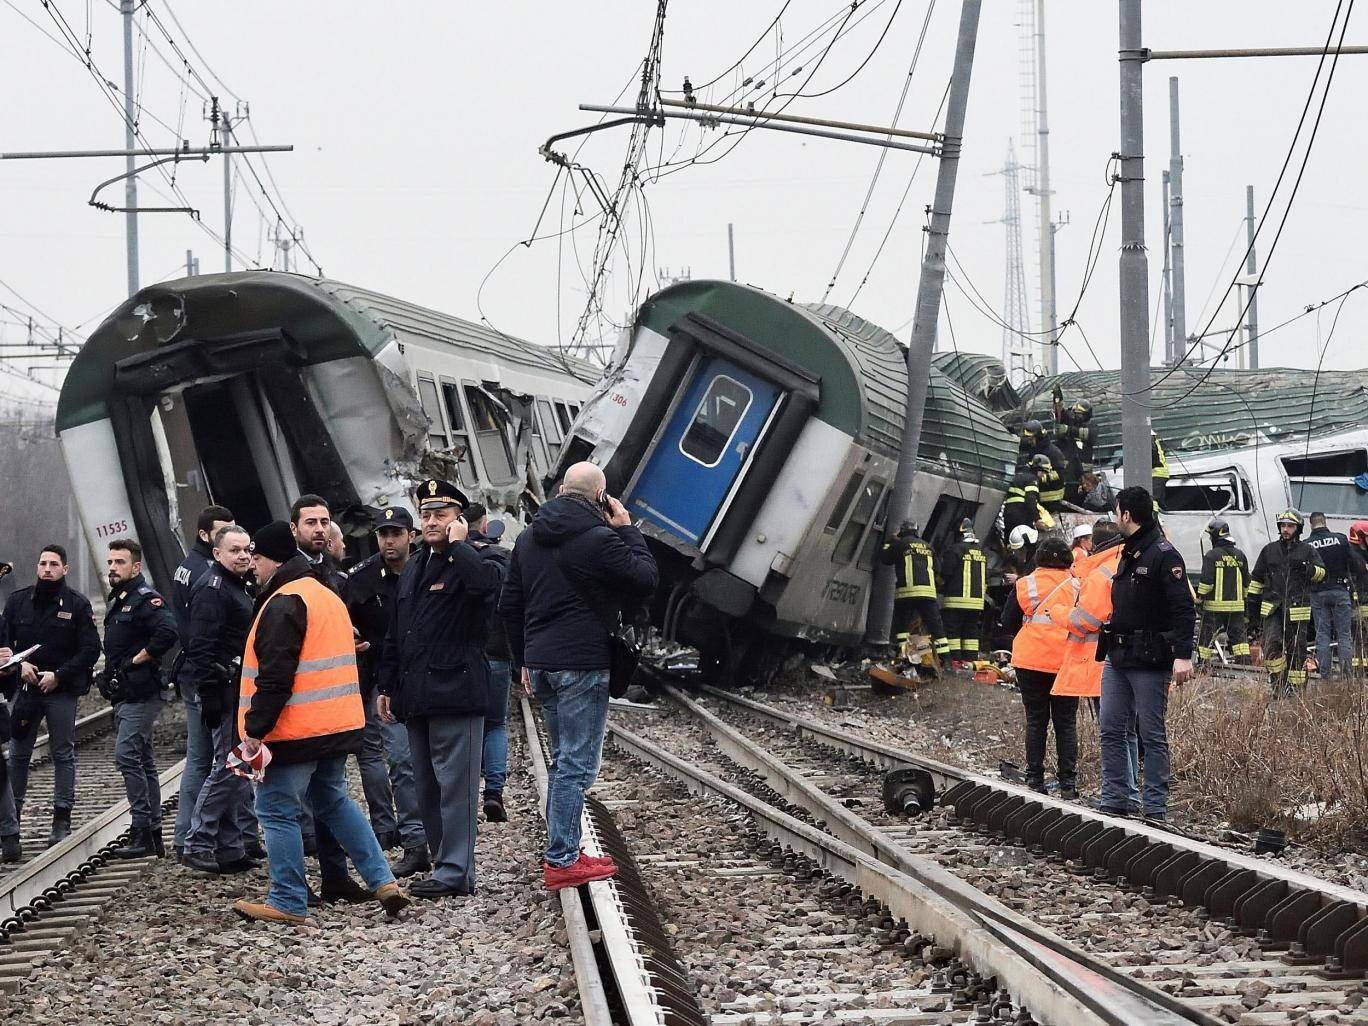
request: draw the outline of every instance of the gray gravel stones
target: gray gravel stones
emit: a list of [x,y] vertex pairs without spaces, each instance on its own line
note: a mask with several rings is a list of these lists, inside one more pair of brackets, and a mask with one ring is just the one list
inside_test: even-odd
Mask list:
[[330,1026],[515,1026],[542,1021],[570,1024],[582,1022],[558,901],[540,887],[541,822],[531,796],[535,791],[529,774],[520,771],[522,746],[510,738],[509,824],[481,825],[477,851],[480,879],[477,897],[416,903],[394,922],[377,905],[329,906],[313,912],[313,925],[299,928],[242,923],[228,908],[233,898],[265,894],[265,872],[210,879],[165,862],[149,872],[110,905],[100,919],[65,950],[44,960],[18,995],[0,996],[0,1016],[10,1023],[146,1023],[161,1026],[271,1026],[299,1022]]

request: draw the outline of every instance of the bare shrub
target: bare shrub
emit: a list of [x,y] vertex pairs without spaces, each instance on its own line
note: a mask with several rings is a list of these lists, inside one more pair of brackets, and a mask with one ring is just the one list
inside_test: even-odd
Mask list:
[[1240,831],[1275,825],[1297,840],[1330,850],[1368,842],[1368,684],[1359,680],[1313,682],[1296,695],[1272,701],[1265,681],[1203,681],[1174,693],[1169,710],[1169,735],[1178,801],[1196,814],[1222,817]]

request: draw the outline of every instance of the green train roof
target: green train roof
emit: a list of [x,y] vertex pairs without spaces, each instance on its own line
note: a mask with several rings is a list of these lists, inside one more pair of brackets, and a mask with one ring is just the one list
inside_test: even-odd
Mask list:
[[56,424],[58,432],[108,416],[106,401],[117,361],[178,341],[284,328],[304,349],[310,363],[378,353],[393,339],[417,344],[436,342],[487,353],[502,362],[568,373],[590,383],[598,378],[599,368],[479,324],[338,281],[270,271],[248,271],[198,276],[147,286],[115,310],[92,332],[68,372],[59,399]]
[[[819,379],[821,396],[816,416],[885,456],[898,458],[906,408],[906,349],[890,332],[840,307],[794,303],[755,288],[724,281],[691,281],[675,284],[645,301],[636,320],[663,335],[688,312],[697,312],[718,321],[783,359],[801,366]],[[1015,462],[1017,443],[994,412],[935,368],[931,375],[919,455],[921,462],[988,483],[1002,482]]]
[[[1307,369],[1280,368],[1256,369],[1152,368],[1152,425],[1168,452],[1194,454],[1315,437],[1342,432],[1368,423],[1368,370],[1320,373]],[[1007,384],[1001,363],[992,357],[973,354],[937,354],[934,364],[996,410],[1013,427],[1028,417],[1052,421],[1052,391],[1058,383],[1068,403],[1083,398],[1093,403],[1097,461],[1104,463],[1119,461],[1121,445],[1120,371],[1073,372],[1038,379],[1014,388]]]

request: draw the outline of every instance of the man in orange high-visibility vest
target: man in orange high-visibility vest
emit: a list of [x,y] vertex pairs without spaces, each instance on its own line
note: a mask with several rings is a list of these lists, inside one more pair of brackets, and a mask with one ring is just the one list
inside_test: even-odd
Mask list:
[[305,922],[308,907],[300,820],[306,795],[316,817],[331,831],[382,906],[393,915],[410,902],[397,884],[367,819],[346,791],[345,760],[361,748],[364,724],[352,626],[346,608],[298,548],[288,523],[276,520],[257,533],[252,543],[255,572],[261,590],[244,652],[237,724],[244,756],[251,758],[264,744],[271,756],[256,790],[256,809],[269,859],[270,887],[264,902],[236,901],[233,908],[244,918],[287,923]]

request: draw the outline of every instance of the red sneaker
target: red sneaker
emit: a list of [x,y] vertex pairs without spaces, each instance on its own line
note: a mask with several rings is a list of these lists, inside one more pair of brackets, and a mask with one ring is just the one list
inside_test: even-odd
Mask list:
[[591,865],[616,867],[614,860],[608,856],[593,856],[582,850],[580,851],[580,861]]
[[566,867],[556,867],[549,864],[544,864],[544,884],[547,890],[558,890],[612,877],[617,874],[616,864],[590,863],[582,853],[576,863]]

